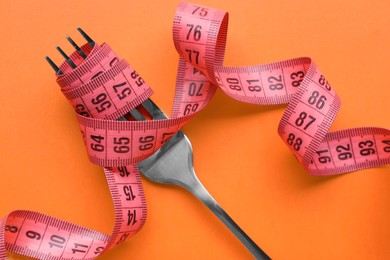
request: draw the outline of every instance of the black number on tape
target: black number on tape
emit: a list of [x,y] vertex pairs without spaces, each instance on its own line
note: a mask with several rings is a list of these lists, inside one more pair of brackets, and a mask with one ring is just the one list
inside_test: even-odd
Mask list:
[[323,164],[331,162],[331,157],[327,155],[323,155],[321,154],[325,154],[329,152],[328,150],[323,150],[319,151],[316,151],[317,155],[319,156],[318,161]]
[[120,172],[120,176],[123,177],[127,177],[131,174],[130,173],[127,168],[128,167],[124,166],[122,167],[118,167],[118,171]]
[[313,91],[312,94],[308,100],[308,103],[317,107],[315,108],[321,109],[323,108],[327,99],[326,97],[322,95],[320,96],[318,91]]
[[200,83],[199,88],[195,82],[191,82],[189,86],[189,96],[202,96],[201,90],[203,87],[203,83]]
[[131,201],[135,199],[136,196],[135,196],[133,192],[132,187],[131,185],[127,185],[129,186],[124,186],[123,189],[123,191],[126,197],[126,201],[127,200]]
[[189,27],[189,31],[188,31],[186,39],[190,41],[191,35],[195,41],[199,41],[201,38],[201,33],[202,27],[200,25],[188,24],[187,23],[187,27]]
[[300,127],[301,126],[305,123],[305,119],[308,117],[309,117],[309,121],[305,124],[304,129],[305,130],[313,123],[315,122],[316,118],[310,115],[308,116],[306,112],[302,111],[304,112],[301,112],[298,118],[296,119],[295,124]]
[[284,86],[282,82],[282,75],[280,75],[277,77],[272,76],[268,77],[268,82],[270,83],[269,88],[271,90],[280,90],[284,88]]
[[[121,88],[127,85],[127,82],[122,82],[124,83],[120,83],[113,86],[113,88],[119,99],[121,100],[128,96],[132,93],[131,89],[129,87]],[[120,88],[122,89],[119,89]]]
[[119,153],[128,153],[130,151],[130,147],[126,145],[130,143],[130,139],[126,137],[118,137],[120,138],[114,137],[114,144],[117,144],[114,147],[114,152]]
[[153,137],[155,136],[148,136],[144,137],[140,137],[139,140],[140,144],[139,146],[139,150],[143,150],[141,151],[152,149],[154,145],[153,142],[155,138]]
[[303,80],[305,73],[302,71],[297,71],[299,72],[295,72],[291,73],[290,77],[293,81],[292,82],[292,86],[295,87],[299,87],[301,83]]
[[[261,90],[261,89],[260,85],[256,85],[256,83],[259,83],[260,80],[258,79],[250,79],[252,80],[247,80],[248,85],[249,83],[248,89],[249,91],[254,92],[260,92]],[[252,85],[253,82],[255,85]]]
[[101,93],[96,97],[91,100],[92,104],[97,105],[99,105],[95,107],[98,113],[100,113],[111,107],[111,102],[107,100],[107,95],[105,93]]
[[198,14],[203,17],[207,16],[208,12],[208,9],[203,7],[197,6],[195,6],[195,8],[192,13],[193,15]]
[[320,85],[323,86],[329,91],[331,90],[331,87],[329,83],[325,78],[323,75],[321,75],[318,82],[319,82]]
[[199,104],[197,103],[193,103],[195,104],[188,104],[185,106],[184,115],[187,115],[191,113],[192,110],[192,112],[196,112],[196,111],[199,106]]
[[127,225],[133,225],[137,222],[136,217],[136,211],[135,209],[133,210],[128,210],[128,220]]
[[192,64],[193,59],[197,65],[198,63],[199,65],[199,56],[200,52],[199,51],[186,49],[185,51],[188,53],[189,60]]
[[163,144],[168,141],[170,137],[171,137],[176,133],[174,132],[169,132],[167,133],[163,133],[162,140],[161,139],[161,144]]
[[81,115],[86,117],[90,117],[89,113],[86,110],[85,106],[82,104],[77,104],[75,107],[76,113],[80,114]]
[[384,147],[384,151],[386,152],[390,152],[390,140],[384,140],[381,142],[385,144],[388,145]]
[[103,139],[104,141],[104,137],[102,136],[94,135],[90,135],[91,139],[95,141],[97,143],[93,143],[92,142],[91,147],[94,151],[101,152],[105,151],[104,150],[104,146],[102,144]]
[[60,236],[56,235],[52,235],[50,238],[50,241],[48,242],[50,246],[50,248],[56,247],[61,248],[63,248],[64,243],[65,245],[66,239]]
[[229,88],[233,90],[240,91],[241,91],[241,86],[238,84],[240,84],[238,79],[236,78],[227,78],[226,80],[229,85]]
[[290,133],[287,140],[287,143],[291,146],[297,151],[299,151],[301,146],[303,142],[301,138],[295,138],[295,134],[291,133]]
[[100,247],[102,246],[98,247],[97,247],[94,252],[96,254],[100,254],[104,249],[104,247]]
[[19,229],[17,228],[19,227],[8,225],[5,226],[5,231],[7,231],[13,233],[17,233]]
[[131,74],[131,76],[135,81],[135,82],[139,88],[141,86],[145,83],[143,79],[143,78],[139,76],[139,74],[135,71],[134,70]]
[[127,239],[127,236],[128,238],[130,234],[128,233],[124,233],[126,234],[122,234],[120,238],[116,244],[117,245],[123,242]]
[[31,239],[33,239],[40,240],[41,238],[41,234],[37,232],[29,230],[29,231],[26,232],[26,236]]
[[350,144],[348,144],[344,146],[342,145],[338,145],[336,148],[337,153],[338,151],[338,159],[341,160],[345,160],[349,159],[353,157],[351,150]]
[[374,145],[373,141],[369,140],[365,141],[363,141],[359,142],[359,148],[363,148],[360,150],[360,154],[363,156],[368,156],[372,154],[375,154],[375,150],[374,148],[370,148]]
[[73,254],[78,253],[86,253],[89,246],[87,245],[80,244],[78,243],[74,243],[74,248],[72,248],[72,250]]

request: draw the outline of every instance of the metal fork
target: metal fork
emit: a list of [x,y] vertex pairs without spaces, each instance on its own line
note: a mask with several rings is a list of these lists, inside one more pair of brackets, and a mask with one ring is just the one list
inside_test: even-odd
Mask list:
[[[150,157],[138,163],[139,170],[145,177],[152,181],[163,184],[172,184],[180,186],[190,192],[196,197],[212,211],[234,234],[247,248],[256,259],[271,259],[260,248],[234,221],[222,208],[210,194],[196,176],[193,165],[193,153],[191,144],[188,138],[182,131],[178,131],[172,138]],[[150,99],[142,104],[154,119],[165,119],[167,118],[161,109],[160,110]]]
[[[209,193],[196,176],[193,166],[193,153],[191,144],[188,138],[182,131],[179,131],[170,139],[157,151],[153,155],[138,163],[139,170],[145,177],[152,181],[163,184],[172,184],[180,186],[189,191],[210,209],[234,234],[246,247],[256,259],[271,259],[234,221],[222,208]],[[141,105],[149,114],[154,120],[163,119],[167,119],[167,117],[161,109],[151,100],[147,99]],[[128,113],[137,121],[147,120],[136,108]],[[72,68],[77,67],[64,52],[57,46],[58,50]],[[72,39],[68,35],[67,39],[75,48],[84,59],[86,56]],[[92,47],[95,43],[81,28],[77,28],[82,35]],[[59,76],[62,72],[49,57],[45,57],[51,66]],[[117,120],[126,120],[123,116]]]

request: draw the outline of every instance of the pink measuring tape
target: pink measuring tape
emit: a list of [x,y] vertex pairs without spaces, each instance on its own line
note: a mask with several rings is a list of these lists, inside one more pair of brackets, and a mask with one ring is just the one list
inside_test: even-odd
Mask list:
[[151,155],[159,148],[210,101],[218,87],[231,97],[239,101],[261,105],[288,104],[277,131],[300,163],[313,175],[327,175],[343,173],[390,163],[390,130],[376,127],[355,128],[328,133],[328,129],[336,117],[340,104],[338,96],[325,77],[310,58],[300,58],[263,65],[244,67],[222,67],[228,26],[228,13],[213,8],[182,2],[177,9],[173,29],[174,44],[180,55],[172,117],[166,120],[132,121],[116,121],[122,116],[142,103],[152,95],[152,91],[145,81],[127,62],[116,55],[108,44],[90,46],[86,43],[81,50],[89,55],[85,60],[75,51],[70,57],[78,68],[73,68],[65,61],[60,67],[63,74],[58,76],[57,81],[63,93],[75,110],[89,158],[94,163],[103,166],[115,208],[115,222],[112,234],[108,235],[60,220],[40,213],[22,210],[12,212],[3,218],[0,225],[0,259],[6,259],[6,250],[41,259],[92,259],[123,242],[141,229],[146,220],[146,203],[136,163]]

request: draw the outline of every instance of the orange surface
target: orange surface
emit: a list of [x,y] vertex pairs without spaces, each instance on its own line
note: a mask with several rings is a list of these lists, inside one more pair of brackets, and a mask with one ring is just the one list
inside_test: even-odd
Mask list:
[[[1,110],[0,145],[0,217],[16,209],[34,210],[108,233],[113,225],[113,208],[102,170],[88,161],[73,111],[56,86],[54,73],[43,58],[47,54],[59,63],[61,59],[54,46],[59,45],[69,53],[72,49],[64,37],[69,34],[79,43],[83,42],[75,27],[81,26],[99,42],[106,41],[135,67],[156,92],[152,99],[167,112],[171,110],[178,56],[172,42],[171,27],[178,0],[160,1],[25,1],[1,0],[0,5],[0,106]],[[218,92],[210,105],[184,128],[193,145],[197,174],[209,191],[240,226],[274,259],[390,259],[390,166],[365,170],[336,177],[311,177],[300,166],[276,133],[278,123],[285,106],[263,107],[239,103]],[[358,1],[349,0],[249,1],[197,0],[196,3],[230,11],[230,20],[225,65],[251,65],[302,56],[311,56],[341,97],[342,107],[332,129],[362,126],[377,126],[390,128],[389,109],[390,93],[389,52],[390,2],[386,0]],[[251,255],[212,213],[192,196],[179,188],[156,185],[144,179],[149,214],[146,224],[139,234],[100,259],[250,259]],[[11,259],[27,259],[13,254]]]

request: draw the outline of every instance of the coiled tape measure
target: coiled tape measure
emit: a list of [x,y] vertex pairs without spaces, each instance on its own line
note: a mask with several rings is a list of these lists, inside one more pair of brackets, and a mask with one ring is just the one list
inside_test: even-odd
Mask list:
[[141,229],[146,220],[146,203],[136,163],[151,155],[159,148],[210,101],[218,87],[231,97],[239,101],[262,105],[288,104],[278,127],[279,134],[301,164],[311,175],[326,175],[339,174],[365,168],[374,167],[390,163],[390,130],[376,127],[353,128],[329,133],[328,130],[335,118],[340,106],[340,100],[332,86],[310,58],[298,58],[265,65],[242,67],[223,67],[223,63],[229,15],[224,11],[184,2],[180,2],[174,19],[173,30],[174,45],[180,55],[172,117],[166,120],[132,121],[117,121],[117,119],[139,105],[154,93],[141,76],[124,60],[117,56],[108,44],[86,44],[70,55],[69,60],[60,65],[57,80],[63,93],[75,110],[89,158],[93,163],[103,166],[115,208],[115,222],[112,234],[108,235],[36,212],[24,210],[13,211],[0,221],[0,259],[6,259],[6,250],[41,259],[92,259],[123,242]]

